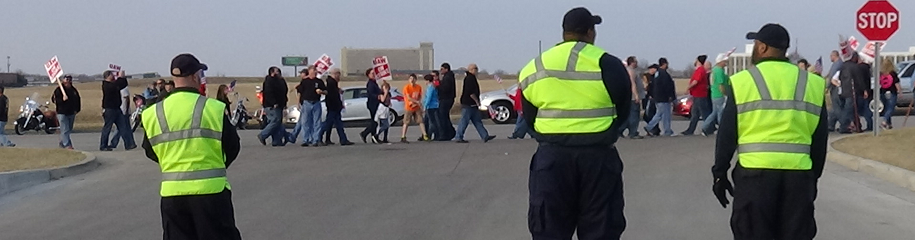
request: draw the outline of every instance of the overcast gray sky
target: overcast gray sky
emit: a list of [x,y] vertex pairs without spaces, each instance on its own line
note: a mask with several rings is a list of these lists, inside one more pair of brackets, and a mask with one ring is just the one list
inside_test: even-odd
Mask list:
[[[128,0],[19,1],[9,0],[2,3],[0,18],[4,30],[0,37],[0,57],[11,56],[13,70],[20,69],[30,73],[43,73],[43,63],[56,54],[66,72],[95,74],[105,69],[109,62],[122,65],[128,73],[149,72],[167,73],[171,57],[183,52],[192,52],[211,67],[208,75],[223,74],[230,76],[263,76],[270,65],[279,65],[281,56],[303,54],[315,59],[325,52],[338,61],[341,47],[416,47],[420,41],[434,41],[436,63],[449,62],[458,67],[475,61],[483,69],[517,71],[538,53],[538,40],[542,40],[544,50],[561,40],[561,19],[566,10],[582,5],[604,18],[604,24],[597,27],[598,35],[596,45],[621,58],[632,54],[653,61],[662,56],[669,57],[673,68],[683,68],[698,54],[714,55],[734,47],[743,52],[745,32],[758,30],[766,22],[777,22],[787,27],[792,37],[799,39],[800,53],[810,59],[828,55],[829,51],[837,47],[837,34],[856,35],[863,42],[863,38],[855,28],[855,13],[865,0],[778,0],[756,1],[737,0],[535,1],[513,0],[473,0],[451,1],[411,0],[384,1],[370,0],[268,0],[252,1],[230,0]],[[907,51],[915,39],[915,33],[904,31],[915,18],[901,12],[901,28],[889,42],[884,51]],[[892,0],[897,9],[915,9],[915,1]]]

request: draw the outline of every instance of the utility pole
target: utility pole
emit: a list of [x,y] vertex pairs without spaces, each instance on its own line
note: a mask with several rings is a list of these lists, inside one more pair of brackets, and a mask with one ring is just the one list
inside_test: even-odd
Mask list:
[[10,73],[10,56],[5,57],[7,58],[7,73]]
[[542,53],[542,41],[540,40],[538,40],[538,54]]

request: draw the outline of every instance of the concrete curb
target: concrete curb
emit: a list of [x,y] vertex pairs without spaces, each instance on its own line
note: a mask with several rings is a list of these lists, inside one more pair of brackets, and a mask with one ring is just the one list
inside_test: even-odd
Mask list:
[[888,164],[881,162],[845,153],[833,148],[832,143],[841,139],[856,135],[851,135],[833,139],[835,140],[829,142],[827,159],[832,162],[837,163],[851,170],[865,173],[892,183],[907,189],[911,191],[915,191],[915,172]]
[[0,173],[0,195],[2,195],[43,183],[55,180],[88,172],[97,168],[100,164],[97,160],[95,155],[89,152],[79,151],[86,156],[83,161],[67,166],[54,168],[31,170],[24,170]]

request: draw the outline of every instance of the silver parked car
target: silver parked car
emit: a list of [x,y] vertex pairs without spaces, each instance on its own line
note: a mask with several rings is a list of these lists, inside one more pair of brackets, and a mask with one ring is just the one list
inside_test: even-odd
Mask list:
[[[375,117],[370,115],[367,106],[367,92],[365,87],[344,87],[342,96],[345,109],[343,110],[342,119],[344,122],[353,121],[368,121]],[[391,92],[392,97],[391,101],[390,114],[398,120],[402,119],[405,112],[404,108],[405,106],[404,98],[397,88],[392,87]],[[287,108],[285,114],[285,122],[288,124],[295,124],[298,120],[300,113],[300,105],[294,105]],[[327,112],[326,107],[323,103],[324,101],[324,96],[322,96],[321,104],[322,110],[322,115],[321,120],[324,121]]]
[[508,94],[514,94],[517,90],[517,83],[508,88],[482,93],[480,97],[481,105],[478,110],[482,111],[484,116],[490,116],[489,109],[492,107],[494,114],[492,121],[498,124],[503,124],[514,123],[512,120],[517,117],[517,113],[514,109],[514,101]]
[[913,94],[913,90],[915,90],[915,84],[912,82],[915,81],[915,76],[912,75],[915,74],[915,61],[906,61],[904,62],[897,63],[897,72],[899,75],[900,80],[900,84],[902,88],[902,92],[899,93],[897,100],[897,106],[902,107],[906,107],[912,102],[915,97]]

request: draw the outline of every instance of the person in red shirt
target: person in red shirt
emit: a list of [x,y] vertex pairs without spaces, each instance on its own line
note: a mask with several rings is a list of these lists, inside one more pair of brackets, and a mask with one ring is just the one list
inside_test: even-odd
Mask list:
[[680,134],[684,135],[693,135],[699,121],[706,118],[711,113],[710,109],[709,88],[709,75],[705,65],[707,59],[707,55],[701,55],[697,57],[695,64],[696,68],[691,78],[688,90],[693,100],[690,112],[690,120],[689,127]]
[[525,135],[529,135],[530,130],[525,120],[524,121],[523,113],[521,105],[521,99],[522,93],[520,87],[516,87],[516,91],[513,95],[507,92],[506,93],[512,100],[514,103],[514,109],[517,114],[517,119],[515,127],[513,133],[507,139],[524,139]]

